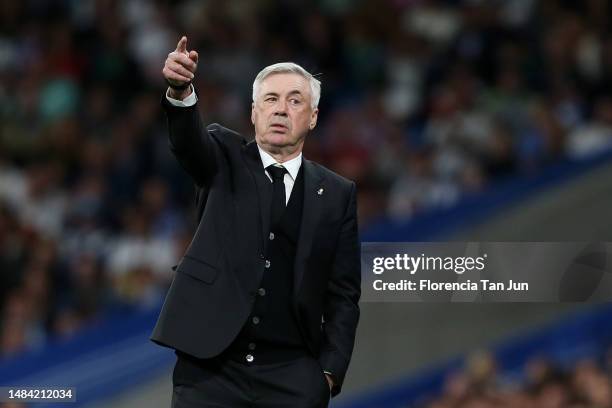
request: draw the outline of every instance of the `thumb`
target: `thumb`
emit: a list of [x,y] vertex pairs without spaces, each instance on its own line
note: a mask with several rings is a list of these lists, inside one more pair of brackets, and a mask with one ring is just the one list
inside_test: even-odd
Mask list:
[[182,36],[177,45],[176,51],[178,52],[185,53],[186,51],[186,46],[187,40],[186,36]]
[[192,50],[192,51],[189,52],[189,57],[193,62],[197,63],[199,57],[197,52]]

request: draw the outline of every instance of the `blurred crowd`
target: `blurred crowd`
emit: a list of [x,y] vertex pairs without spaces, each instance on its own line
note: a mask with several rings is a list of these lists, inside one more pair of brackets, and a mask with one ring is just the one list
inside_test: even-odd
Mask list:
[[588,157],[612,145],[612,43],[609,6],[606,1],[464,0],[316,0],[151,1],[147,0],[25,0],[0,3],[0,356],[38,347],[50,338],[68,336],[112,306],[145,307],[156,304],[172,278],[170,266],[179,259],[191,236],[195,220],[193,187],[168,150],[165,122],[159,103],[165,88],[161,73],[162,63],[184,33],[188,38],[187,48],[199,51],[200,61],[195,81],[205,122],[219,122],[252,138],[249,116],[252,79],[261,68],[274,62],[295,61],[318,76],[323,85],[318,127],[308,137],[304,155],[359,183],[359,216],[362,230],[384,215],[400,222],[434,208],[446,207],[507,177],[529,177],[555,162]]
[[504,379],[497,371],[496,363],[493,357],[486,353],[480,352],[469,357],[464,372],[455,373],[449,376],[444,387],[442,395],[435,400],[423,405],[429,408],[573,408],[607,408],[612,406],[612,361],[599,362],[589,359],[581,360],[565,369],[557,367],[545,358],[534,358],[527,363],[521,380]]

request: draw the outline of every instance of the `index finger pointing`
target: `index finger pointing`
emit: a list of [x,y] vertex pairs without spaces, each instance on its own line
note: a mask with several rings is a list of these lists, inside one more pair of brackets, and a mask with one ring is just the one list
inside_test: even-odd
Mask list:
[[186,46],[187,40],[186,36],[182,36],[177,45],[176,51],[183,53],[186,52]]

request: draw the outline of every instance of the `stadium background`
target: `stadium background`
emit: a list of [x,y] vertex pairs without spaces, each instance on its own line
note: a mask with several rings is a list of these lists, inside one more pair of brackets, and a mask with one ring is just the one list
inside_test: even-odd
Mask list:
[[[468,0],[166,1],[50,1],[0,1],[0,385],[33,385],[54,379],[56,385],[78,384],[80,406],[168,406],[172,354],[146,343],[146,335],[173,274],[171,270],[191,238],[195,217],[192,185],[168,151],[166,129],[159,102],[165,88],[161,74],[162,63],[183,33],[201,57],[195,82],[206,122],[219,122],[251,136],[249,117],[251,80],[263,66],[279,61],[293,60],[319,76],[323,84],[318,127],[308,138],[304,155],[357,182],[361,241],[444,240],[609,241],[611,222],[612,130],[612,37],[610,33],[610,5],[605,1]],[[370,407],[579,407],[611,405],[609,309],[606,305],[552,304],[402,304],[364,303],[355,354],[343,394],[331,406]]]

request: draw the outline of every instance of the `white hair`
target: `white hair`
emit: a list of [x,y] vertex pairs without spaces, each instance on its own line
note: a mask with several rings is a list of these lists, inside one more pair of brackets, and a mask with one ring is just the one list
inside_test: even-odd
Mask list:
[[294,73],[300,75],[306,79],[307,79],[310,85],[311,95],[311,105],[312,109],[317,108],[320,99],[321,87],[321,82],[318,80],[301,66],[292,62],[281,62],[266,67],[258,73],[253,83],[253,89],[252,96],[253,102],[255,102],[262,81],[270,75],[280,73]]

